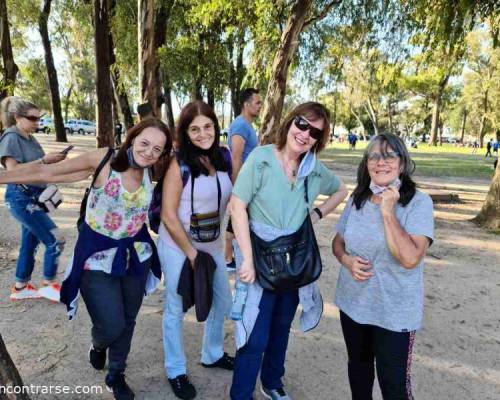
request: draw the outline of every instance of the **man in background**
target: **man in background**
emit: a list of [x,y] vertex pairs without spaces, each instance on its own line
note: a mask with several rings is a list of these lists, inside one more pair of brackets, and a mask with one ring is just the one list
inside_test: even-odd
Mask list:
[[[232,181],[235,182],[242,165],[252,150],[258,146],[258,138],[255,130],[251,123],[259,116],[262,104],[261,98],[257,89],[253,88],[246,88],[240,94],[240,98],[241,114],[233,120],[229,128],[228,144],[230,148],[232,157]],[[225,248],[225,254],[226,264],[228,271],[235,271],[236,267],[233,252],[232,242],[234,238],[234,234],[232,230],[231,220],[229,220],[226,233]]]

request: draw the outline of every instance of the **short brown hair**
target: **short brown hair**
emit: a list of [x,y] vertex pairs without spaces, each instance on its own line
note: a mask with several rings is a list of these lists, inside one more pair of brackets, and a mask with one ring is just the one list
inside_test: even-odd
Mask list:
[[326,107],[320,103],[316,102],[306,102],[295,107],[285,118],[280,125],[275,137],[275,144],[278,149],[279,150],[283,149],[286,143],[289,129],[295,117],[302,116],[311,121],[316,121],[322,119],[324,122],[323,135],[313,147],[313,151],[318,153],[324,149],[329,139],[330,131],[330,114]]

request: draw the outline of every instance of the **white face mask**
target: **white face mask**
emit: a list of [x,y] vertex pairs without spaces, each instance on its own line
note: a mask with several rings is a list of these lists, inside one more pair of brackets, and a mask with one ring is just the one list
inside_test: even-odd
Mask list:
[[373,181],[371,182],[369,187],[373,194],[378,195],[382,194],[385,190],[387,190],[389,186],[395,187],[398,191],[401,186],[401,182],[399,178],[396,178],[396,180],[388,186],[380,186],[373,183]]

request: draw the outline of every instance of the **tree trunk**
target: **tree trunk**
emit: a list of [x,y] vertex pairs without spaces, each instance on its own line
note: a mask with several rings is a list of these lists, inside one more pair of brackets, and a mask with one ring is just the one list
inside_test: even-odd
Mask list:
[[499,143],[500,141],[500,129],[496,129],[496,139]]
[[333,102],[333,112],[331,118],[332,129],[331,132],[332,138],[335,133],[336,120],[337,112],[337,96],[334,95]]
[[175,0],[166,0],[155,6],[155,0],[138,0],[138,13],[139,17],[138,26],[139,79],[141,96],[142,102],[149,102],[153,108],[153,113],[157,118],[161,118],[161,102],[163,98],[161,91],[162,86],[161,81],[159,60],[157,56],[157,50],[165,44],[167,24],[174,1]]
[[485,228],[500,232],[500,163],[497,163],[497,165],[493,179],[488,193],[479,214],[474,219],[474,221]]
[[392,102],[389,98],[388,105],[388,111],[389,127],[390,133],[392,133],[394,134],[393,120],[392,109]]
[[96,66],[97,121],[97,130],[96,134],[98,147],[114,147],[114,129],[112,115],[112,111],[113,89],[111,84],[110,53],[110,47],[111,43],[110,34],[110,24],[109,3],[105,0],[94,0],[94,24],[95,44]]
[[170,80],[167,76],[163,76],[163,88],[165,104],[166,120],[170,131],[172,136],[175,136],[175,122],[173,113],[172,100],[172,90],[170,84]]
[[306,17],[312,6],[312,0],[297,0],[293,5],[291,11],[281,38],[280,44],[273,63],[271,74],[263,107],[261,118],[262,123],[260,133],[260,139],[261,143],[269,143],[273,142],[275,133],[279,125],[283,107],[289,67],[299,43],[299,36],[304,26]]
[[464,143],[465,129],[467,117],[468,111],[467,113],[467,109],[464,108],[462,116],[461,133],[461,138],[460,140],[462,144]]
[[[245,73],[245,68],[243,62],[243,54],[245,45],[244,36],[244,30],[241,30],[237,35],[232,38],[228,44],[229,48],[230,70],[230,89],[231,95],[232,117],[231,119],[236,118],[241,112],[240,98],[241,86]],[[236,45],[236,59],[234,59],[234,49]]]
[[486,117],[488,110],[488,90],[486,90],[484,94],[483,101],[483,114],[480,121],[479,138],[479,142],[480,148],[483,148],[484,142],[484,137],[487,132],[486,127]]
[[448,73],[440,82],[436,93],[434,99],[434,103],[432,115],[432,119],[430,135],[429,144],[435,146],[437,145],[437,136],[439,123],[440,119],[440,115],[442,103],[442,97],[449,78]]
[[14,87],[18,71],[18,68],[14,60],[10,36],[10,32],[6,0],[0,0],[0,46],[2,55],[3,67],[3,75],[0,90],[0,101],[4,98],[14,93]]
[[[20,375],[7,350],[1,335],[0,336],[0,388],[15,387],[23,387],[24,384]],[[0,391],[0,399],[5,400],[29,400],[30,398],[28,394],[4,394]]]
[[365,107],[367,111],[373,127],[375,136],[379,134],[378,123],[378,116],[376,111],[375,110],[371,101],[369,98],[366,102]]
[[358,113],[356,113],[352,107],[353,106],[349,106],[349,110],[351,113],[355,118],[358,122],[358,123],[361,127],[363,131],[363,134],[365,137],[366,133],[366,129],[362,120]]
[[73,83],[71,83],[66,94],[64,104],[64,120],[68,120],[69,107],[71,95],[74,87]]
[[48,19],[50,15],[52,0],[45,0],[42,10],[39,16],[39,29],[44,49],[46,66],[49,85],[50,89],[52,109],[54,125],[56,133],[56,142],[67,142],[67,139],[62,114],[58,80],[57,71],[55,67],[52,53],[51,44],[48,32]]
[[[113,86],[115,96],[118,101],[118,106],[121,113],[123,117],[124,123],[126,130],[132,127],[134,123],[126,91],[121,81],[121,77],[118,65],[116,65],[116,56],[114,50],[114,43],[111,31],[109,35],[110,41],[110,60],[111,78]],[[114,8],[114,2],[113,5]]]
[[213,89],[207,89],[207,103],[215,112],[215,98]]

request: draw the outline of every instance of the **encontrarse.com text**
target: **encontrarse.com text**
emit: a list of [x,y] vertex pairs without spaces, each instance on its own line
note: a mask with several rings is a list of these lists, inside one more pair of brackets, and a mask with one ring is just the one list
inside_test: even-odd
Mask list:
[[59,385],[40,385],[8,386],[4,386],[0,385],[0,395],[11,394],[102,394],[103,390],[101,386],[93,386],[83,385],[79,386]]

